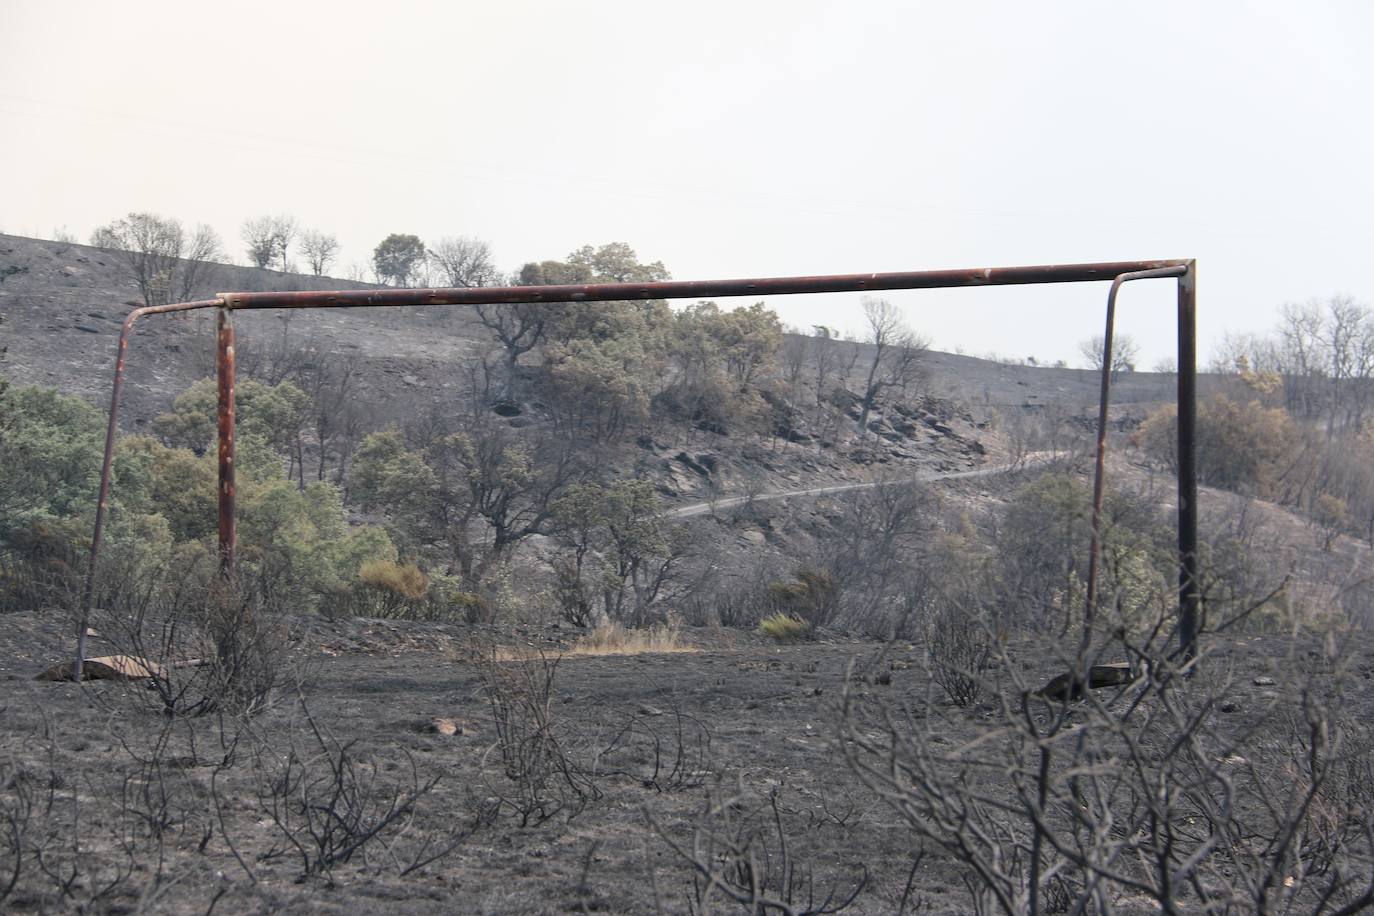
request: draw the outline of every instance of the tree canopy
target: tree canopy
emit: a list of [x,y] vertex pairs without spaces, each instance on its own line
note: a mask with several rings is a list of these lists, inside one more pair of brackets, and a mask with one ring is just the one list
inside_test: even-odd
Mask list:
[[379,278],[396,286],[407,286],[411,277],[426,258],[426,247],[419,237],[412,234],[390,234],[375,248],[373,257],[374,267]]

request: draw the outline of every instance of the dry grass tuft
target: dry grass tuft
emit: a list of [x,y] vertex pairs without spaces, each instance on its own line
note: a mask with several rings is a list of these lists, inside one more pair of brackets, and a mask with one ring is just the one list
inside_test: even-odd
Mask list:
[[556,655],[560,657],[591,656],[624,656],[644,654],[671,654],[694,653],[702,650],[685,642],[680,630],[670,626],[661,626],[645,629],[627,629],[617,623],[593,629],[586,635],[578,638],[566,649],[541,651],[533,647],[509,646],[495,646],[489,654],[495,662],[526,661],[545,655]]
[[700,651],[685,642],[679,629],[668,626],[661,626],[644,629],[627,629],[617,623],[595,629],[575,641],[566,654],[571,655],[607,656],[658,653],[690,653]]

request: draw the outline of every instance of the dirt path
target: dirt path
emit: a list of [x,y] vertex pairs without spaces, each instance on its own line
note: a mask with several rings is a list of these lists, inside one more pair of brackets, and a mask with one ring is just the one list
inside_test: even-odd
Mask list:
[[1043,464],[1053,459],[1055,455],[1050,452],[1035,452],[1016,462],[964,471],[924,474],[895,479],[772,492],[747,496],[724,497],[717,500],[687,505],[667,512],[667,516],[673,518],[686,518],[743,505],[751,501],[756,502],[777,500],[795,497],[811,497],[862,489],[909,483],[921,483],[990,476]]

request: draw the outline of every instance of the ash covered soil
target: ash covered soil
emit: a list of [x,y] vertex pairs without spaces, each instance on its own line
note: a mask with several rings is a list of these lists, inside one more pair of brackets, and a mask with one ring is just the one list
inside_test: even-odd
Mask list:
[[[545,758],[505,761],[489,685],[496,683],[513,700],[544,683],[545,661],[484,661],[482,646],[545,650],[550,663],[573,635],[556,629],[493,631],[459,625],[354,620],[305,622],[290,670],[305,672],[298,690],[284,690],[273,707],[246,723],[213,715],[168,720],[143,686],[36,682],[33,674],[68,654],[66,617],[50,612],[7,615],[0,630],[0,797],[10,813],[27,805],[20,878],[3,907],[12,912],[608,913],[689,912],[693,871],[672,843],[725,868],[721,837],[749,835],[774,882],[790,866],[795,904],[856,896],[849,912],[969,912],[965,864],[933,849],[916,861],[918,843],[907,824],[860,783],[844,760],[837,724],[846,686],[860,717],[906,707],[921,721],[938,720],[935,742],[960,743],[985,731],[994,713],[990,701],[960,709],[931,686],[920,645],[825,641],[779,646],[752,635],[705,630],[685,634],[697,651],[623,656],[564,656],[556,662],[543,725]],[[1325,663],[1322,641],[1267,637],[1238,638],[1217,646],[1206,677],[1227,700],[1213,727],[1239,735],[1284,719],[1292,669]],[[1015,661],[985,672],[1002,690],[1041,685],[1061,670],[1051,637],[1014,646]],[[1356,687],[1346,700],[1353,715],[1372,715],[1369,646],[1349,644]],[[534,790],[509,774],[553,760],[547,779]],[[456,733],[434,732],[434,718],[448,719]],[[349,853],[348,843],[375,829],[375,836]],[[1132,900],[1120,899],[1119,912],[1138,911]]]

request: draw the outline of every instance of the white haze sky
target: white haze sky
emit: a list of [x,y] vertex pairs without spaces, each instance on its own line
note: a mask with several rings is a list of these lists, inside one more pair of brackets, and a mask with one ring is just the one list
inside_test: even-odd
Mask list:
[[[1196,256],[1203,359],[1223,330],[1267,330],[1282,303],[1345,294],[1374,305],[1370,220],[1374,207],[1374,5],[1366,2],[903,2],[530,2],[304,2],[0,0],[0,231],[43,237],[62,227],[84,241],[94,227],[136,209],[214,225],[240,262],[239,226],[245,218],[280,212],[337,235],[343,246],[340,276],[390,232],[487,238],[504,269],[619,239],[684,279],[904,270]],[[1076,342],[1099,331],[1106,284],[888,294],[939,348],[1078,362]],[[1129,286],[1122,298],[1122,327],[1142,344],[1145,367],[1173,352],[1173,282]],[[770,299],[787,323],[859,329],[856,296]]]

